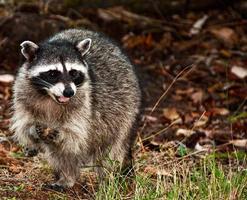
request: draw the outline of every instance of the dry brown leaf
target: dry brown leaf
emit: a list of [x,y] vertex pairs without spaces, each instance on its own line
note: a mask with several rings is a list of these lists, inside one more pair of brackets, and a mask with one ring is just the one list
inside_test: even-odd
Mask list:
[[173,177],[173,175],[169,173],[164,169],[160,169],[157,171],[157,175],[162,176],[166,176]]
[[0,136],[0,150],[3,150],[10,151],[11,146],[10,141],[7,141],[9,140],[5,137]]
[[238,37],[236,33],[233,29],[227,27],[223,27],[221,28],[211,29],[210,32],[218,39],[222,41],[227,45],[231,46],[237,43],[238,41]]
[[229,110],[225,108],[212,108],[210,111],[212,115],[223,115],[221,116],[228,115],[229,114]]
[[176,108],[165,108],[164,110],[163,108],[163,113],[164,117],[172,121],[179,119],[180,119],[180,116],[177,111]]
[[191,37],[193,35],[197,35],[200,31],[207,20],[208,19],[208,15],[204,15],[203,17],[199,19],[194,23],[192,28],[190,29],[190,33]]
[[0,158],[4,158],[8,156],[7,155],[8,152],[4,150],[0,150]]
[[232,73],[238,77],[238,78],[245,79],[243,78],[247,77],[247,69],[239,66],[233,66],[231,69],[231,73]]
[[170,48],[172,45],[173,38],[171,33],[167,32],[166,31],[163,35],[161,40],[157,43],[156,48],[160,50],[163,50],[167,48]]
[[229,142],[238,147],[241,147],[246,148],[247,146],[247,139],[241,139],[237,140],[232,140]]
[[145,118],[147,122],[157,122],[158,120],[158,118],[150,115],[146,115]]
[[182,95],[185,94],[190,95],[194,90],[194,88],[190,87],[192,88],[185,89],[181,90],[183,89],[178,89],[174,92],[178,95]]
[[22,169],[23,168],[17,165],[14,164],[9,167],[9,171],[13,173],[20,173],[20,172]]
[[183,136],[188,137],[192,135],[193,131],[188,129],[179,129],[176,131],[176,135],[179,136]]
[[194,123],[194,127],[200,127],[205,125],[208,121],[208,117],[204,115],[202,117]]
[[157,169],[151,166],[147,166],[146,168],[145,166],[144,172],[152,175],[156,175],[157,173]]
[[204,94],[202,90],[200,90],[196,92],[191,95],[191,97],[192,101],[196,104],[202,102]]
[[14,76],[10,74],[2,74],[4,75],[0,75],[0,82],[5,83],[10,83],[14,81]]
[[185,124],[189,124],[193,122],[194,120],[194,119],[190,113],[186,113],[184,117],[184,122]]
[[152,175],[155,176],[159,175],[160,176],[168,176],[172,177],[173,176],[164,169],[158,169],[152,166],[147,166],[144,170],[144,172]]
[[139,46],[143,46],[148,48],[152,47],[154,42],[153,41],[152,35],[151,34],[145,35],[136,35],[131,34],[127,35],[122,38],[122,42],[123,42],[125,48],[131,49],[136,47]]

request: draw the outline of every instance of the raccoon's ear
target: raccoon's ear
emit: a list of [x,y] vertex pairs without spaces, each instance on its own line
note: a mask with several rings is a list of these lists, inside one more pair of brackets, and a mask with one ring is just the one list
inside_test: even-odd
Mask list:
[[92,39],[88,38],[86,39],[85,39],[79,42],[76,46],[77,48],[80,52],[83,57],[89,50],[91,46],[91,40]]
[[20,46],[22,47],[21,52],[25,58],[29,61],[32,61],[35,57],[35,55],[39,47],[38,45],[30,41],[25,41],[21,43]]

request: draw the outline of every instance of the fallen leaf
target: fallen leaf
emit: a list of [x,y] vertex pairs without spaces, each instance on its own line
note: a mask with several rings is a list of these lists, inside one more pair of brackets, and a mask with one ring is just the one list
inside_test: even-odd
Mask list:
[[14,164],[9,167],[9,171],[13,173],[18,173],[23,169],[19,166]]
[[152,166],[147,166],[144,170],[144,172],[152,175],[155,176],[159,175],[160,176],[168,176],[172,177],[173,176],[164,169],[158,169]]
[[247,139],[241,139],[237,140],[231,140],[230,143],[231,143],[235,146],[240,147],[247,148]]
[[167,32],[165,32],[162,37],[160,41],[157,43],[156,47],[159,51],[160,50],[164,51],[164,49],[169,48],[173,45],[172,44],[173,38],[171,33]]
[[7,151],[10,151],[11,145],[10,141],[5,137],[0,137],[0,149],[3,150],[3,149]]
[[194,123],[194,127],[200,127],[205,125],[208,121],[208,117],[204,115],[202,117]]
[[146,168],[145,166],[144,172],[152,175],[157,175],[157,169],[151,166],[147,166]]
[[187,124],[191,124],[194,120],[194,119],[190,113],[186,113],[184,117],[184,123]]
[[247,69],[246,69],[242,67],[237,66],[233,66],[231,69],[231,73],[232,73],[238,77],[239,78],[244,79],[247,75]]
[[227,27],[223,27],[221,28],[211,29],[210,31],[215,37],[223,42],[227,45],[232,46],[238,42],[238,37],[236,33],[233,29]]
[[176,131],[176,135],[179,136],[183,136],[188,137],[192,135],[193,131],[194,130],[184,129],[179,129]]
[[14,76],[10,74],[2,74],[4,75],[0,75],[0,82],[5,83],[10,83],[14,81]]
[[190,35],[197,35],[200,31],[201,30],[203,25],[204,25],[208,18],[208,15],[204,15],[204,16],[196,21],[193,25],[193,26],[190,31]]
[[178,89],[174,92],[178,95],[185,95],[183,94],[190,95],[194,90],[195,89],[191,87],[187,89]]
[[191,93],[191,98],[194,104],[195,103],[196,104],[202,102],[204,94],[202,90],[200,90],[196,92],[192,94]]
[[157,122],[158,120],[158,118],[153,116],[147,115],[146,114],[145,118],[147,122]]
[[145,35],[136,35],[131,34],[127,35],[122,38],[122,42],[123,42],[125,48],[131,49],[137,47],[137,46],[141,46],[149,48],[153,46],[153,39],[151,34]]
[[174,176],[169,173],[164,169],[160,169],[157,171],[157,175],[173,177]]
[[33,185],[28,185],[27,187],[26,185],[26,190],[31,192],[31,191],[35,190],[35,187],[31,186]]
[[216,115],[220,115],[224,116],[229,114],[230,113],[228,109],[224,108],[213,108],[210,110],[210,114],[214,115],[212,116]]
[[237,97],[240,99],[241,99],[245,100],[246,98],[247,91],[247,87],[243,87],[245,86],[237,88],[236,88],[229,90],[229,95]]
[[164,110],[163,108],[163,113],[164,117],[172,121],[173,121],[180,118],[180,116],[177,111],[176,108],[165,108]]
[[[7,153],[9,153],[5,150],[0,150],[0,158],[3,158],[7,157]],[[0,148],[2,148],[1,145]]]

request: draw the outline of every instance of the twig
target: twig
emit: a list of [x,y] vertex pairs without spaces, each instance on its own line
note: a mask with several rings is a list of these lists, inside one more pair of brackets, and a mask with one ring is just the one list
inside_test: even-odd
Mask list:
[[174,161],[170,161],[163,164],[161,165],[163,166],[174,163],[176,161],[181,161],[187,158],[195,155],[203,152],[207,152],[208,150],[209,149],[205,149],[197,151],[196,151],[186,155],[180,158],[178,158],[178,159]]
[[145,150],[143,143],[143,141],[141,137],[140,132],[138,132],[138,139],[141,146],[142,151],[144,152]]
[[[192,64],[190,65],[185,68],[180,72],[179,73],[173,80],[172,82],[160,97],[155,104],[151,110],[149,114],[149,115],[153,115],[152,114],[157,107],[161,101],[166,95],[170,89],[175,83],[175,82],[181,78],[182,78],[188,74],[192,71],[192,68],[193,70],[195,66],[196,65]],[[147,123],[147,119],[145,117],[144,123],[140,131],[140,133],[142,133]],[[188,69],[189,69],[182,77],[181,75]]]
[[193,131],[195,127],[195,124],[200,121],[205,114],[206,113],[206,109],[202,114],[197,121],[196,121],[191,129],[191,131]]
[[239,21],[239,20],[235,22],[222,23],[211,25],[210,25],[206,28],[209,30],[212,28],[222,27],[229,26],[227,27],[232,26],[238,26],[242,25],[243,26],[247,24],[247,20],[243,20]]
[[174,121],[166,127],[162,129],[156,133],[149,136],[141,140],[144,141],[145,141],[155,136],[160,134],[161,133],[165,131],[175,124],[179,121],[181,120],[179,119],[178,119]]

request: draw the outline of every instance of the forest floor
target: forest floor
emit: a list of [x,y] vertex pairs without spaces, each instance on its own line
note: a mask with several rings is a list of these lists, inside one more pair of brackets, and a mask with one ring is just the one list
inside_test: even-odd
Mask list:
[[[10,7],[0,7],[0,61],[0,183],[0,199],[10,200],[21,199],[29,200],[60,199],[150,199],[247,199],[247,87],[247,20],[232,8],[199,12],[187,12],[183,14],[164,16],[157,11],[157,15],[144,16],[130,12],[121,7],[117,7],[105,9],[71,9],[67,12],[53,12],[38,6],[29,7],[25,5],[16,9]],[[14,74],[20,59],[19,48],[20,42],[27,39],[37,42],[47,37],[52,33],[62,29],[82,26],[103,32],[118,41],[136,66],[138,75],[142,86],[145,107],[138,133],[138,138],[134,148],[135,174],[131,179],[117,175],[113,177],[111,173],[105,182],[98,184],[95,174],[89,171],[82,171],[80,179],[73,188],[69,189],[62,193],[42,189],[42,183],[52,181],[51,170],[41,155],[33,158],[25,157],[21,147],[11,142],[8,138],[11,134],[8,129],[10,116],[11,90]]]

